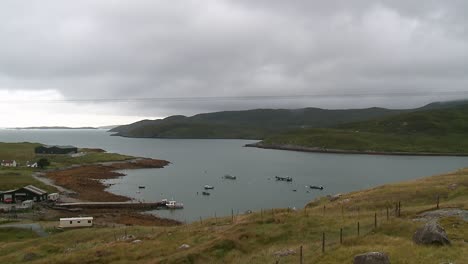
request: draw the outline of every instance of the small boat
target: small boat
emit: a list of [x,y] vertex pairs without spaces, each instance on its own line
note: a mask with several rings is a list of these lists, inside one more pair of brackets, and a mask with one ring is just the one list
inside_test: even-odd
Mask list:
[[224,179],[235,180],[238,178],[235,176],[229,175],[231,174],[227,174],[223,176]]
[[287,177],[283,177],[275,176],[276,180],[279,181],[283,181],[292,182],[292,178],[288,176]]
[[165,206],[169,209],[181,209],[183,208],[183,204],[182,203],[178,203],[174,200],[167,201],[169,200],[165,199],[161,201],[165,202]]
[[209,185],[205,185],[204,188],[205,190],[214,189],[214,187]]
[[146,187],[141,185],[137,187],[140,189],[145,189]]
[[203,191],[202,194],[203,195],[209,196],[211,194],[209,192]]
[[323,190],[325,188],[322,186],[316,186],[312,185],[308,187],[311,189]]

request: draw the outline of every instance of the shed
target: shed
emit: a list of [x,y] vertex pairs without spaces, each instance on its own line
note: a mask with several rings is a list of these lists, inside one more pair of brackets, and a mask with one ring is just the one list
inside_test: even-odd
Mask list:
[[20,202],[28,200],[31,200],[37,202],[46,201],[47,199],[47,192],[43,190],[32,185],[29,185],[18,189],[1,192],[0,193],[0,202],[9,203],[13,203]]
[[72,218],[60,218],[60,220],[59,227],[64,228],[83,227],[92,227],[93,225],[93,217],[74,217]]
[[49,145],[43,145],[35,148],[35,153],[38,154],[71,154],[76,153],[78,152],[78,148],[73,146],[67,146]]

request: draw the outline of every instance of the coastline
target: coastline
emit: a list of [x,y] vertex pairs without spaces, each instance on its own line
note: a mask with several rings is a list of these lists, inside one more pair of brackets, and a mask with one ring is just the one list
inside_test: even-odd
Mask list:
[[99,202],[121,202],[130,201],[131,198],[124,196],[114,194],[106,191],[107,186],[102,181],[104,180],[117,178],[126,175],[115,171],[129,169],[158,168],[162,168],[171,163],[169,161],[143,158],[126,161],[109,162],[71,167],[47,172],[44,177],[53,181],[54,184],[76,193],[76,198],[82,201]]
[[309,152],[313,153],[336,154],[349,154],[372,155],[378,155],[401,156],[445,156],[464,157],[468,156],[468,153],[442,153],[420,152],[397,152],[375,151],[370,150],[366,151],[353,150],[331,149],[326,149],[315,147],[308,147],[295,145],[281,144],[277,144],[267,145],[260,142],[256,142],[258,143],[247,144],[243,147],[252,147],[266,149],[284,150],[289,151]]

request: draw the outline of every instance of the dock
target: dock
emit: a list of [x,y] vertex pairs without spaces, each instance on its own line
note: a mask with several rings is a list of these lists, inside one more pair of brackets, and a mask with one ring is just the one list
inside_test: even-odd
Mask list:
[[129,209],[163,209],[167,208],[165,202],[142,203],[138,202],[78,202],[74,203],[59,203],[55,204],[56,207],[67,208],[79,208],[100,209],[124,208]]

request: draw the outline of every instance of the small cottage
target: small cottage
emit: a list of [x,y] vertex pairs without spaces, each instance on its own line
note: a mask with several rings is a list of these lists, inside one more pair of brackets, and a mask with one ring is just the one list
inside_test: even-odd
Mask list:
[[73,146],[64,146],[52,145],[54,146],[46,145],[42,145],[44,146],[39,146],[35,148],[35,153],[38,154],[73,154],[78,152],[78,148]]
[[1,166],[8,167],[17,167],[17,162],[14,160],[2,160],[0,164]]
[[92,227],[93,225],[93,217],[75,217],[73,218],[60,218],[60,220],[59,227],[64,228],[84,227]]

